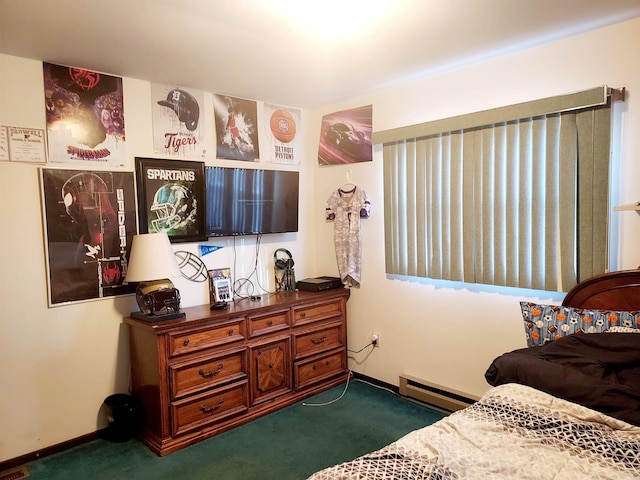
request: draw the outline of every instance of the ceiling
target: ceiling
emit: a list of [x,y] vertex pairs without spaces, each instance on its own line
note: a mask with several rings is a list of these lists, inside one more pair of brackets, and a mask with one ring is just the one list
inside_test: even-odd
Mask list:
[[635,17],[640,16],[640,0],[0,0],[0,53],[89,69],[111,74],[303,108],[314,108],[369,91],[444,71]]

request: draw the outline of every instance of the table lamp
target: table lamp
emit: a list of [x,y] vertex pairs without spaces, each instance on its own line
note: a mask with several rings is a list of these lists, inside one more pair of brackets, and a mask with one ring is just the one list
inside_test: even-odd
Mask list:
[[169,278],[181,275],[169,238],[166,233],[148,233],[134,235],[125,280],[129,282],[140,282],[136,291],[136,300],[141,312],[132,312],[131,317],[151,322],[174,319],[184,317],[185,313],[180,313],[180,293]]

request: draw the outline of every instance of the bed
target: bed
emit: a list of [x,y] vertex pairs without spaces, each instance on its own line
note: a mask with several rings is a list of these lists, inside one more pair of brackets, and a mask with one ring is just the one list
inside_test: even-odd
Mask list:
[[556,480],[599,479],[640,479],[640,334],[640,270],[627,270],[599,275],[580,283],[565,295],[562,305],[538,305],[522,301],[521,306],[528,347],[499,356],[488,367],[485,377],[492,387],[479,401],[429,426],[414,431],[385,447],[350,461],[324,469],[312,475],[308,480],[397,479],[493,479],[552,479]]

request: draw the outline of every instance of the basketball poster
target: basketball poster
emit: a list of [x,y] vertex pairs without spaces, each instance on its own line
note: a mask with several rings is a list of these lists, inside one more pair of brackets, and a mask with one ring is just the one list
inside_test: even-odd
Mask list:
[[73,67],[50,64],[45,62],[43,65],[49,162],[78,163],[85,167],[89,164],[117,166],[126,165],[125,148],[125,134],[123,100],[122,78]]
[[372,161],[372,105],[338,112],[324,116],[322,120],[318,154],[318,161],[320,165],[345,164]]
[[201,91],[183,87],[151,83],[154,152],[166,156],[193,157],[204,157],[207,150],[205,143],[204,113],[202,108],[205,94]]
[[294,109],[265,104],[264,108],[266,123],[266,137],[268,140],[268,153],[267,161],[280,164],[297,165],[301,164],[301,158],[297,139],[299,138],[298,132],[300,124],[301,113],[299,109]]
[[48,270],[49,306],[131,293],[135,292],[135,285],[124,285],[132,237],[137,233],[134,179],[132,172],[113,172],[41,168],[42,201],[46,240],[45,249]]
[[248,161],[255,161],[260,158],[258,139],[257,114],[257,102],[228,96],[213,94],[217,149],[217,158]]

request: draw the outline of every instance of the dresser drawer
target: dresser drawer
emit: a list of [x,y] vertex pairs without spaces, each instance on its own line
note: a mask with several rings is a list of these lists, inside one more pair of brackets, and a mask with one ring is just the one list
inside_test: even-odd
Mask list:
[[290,312],[288,308],[284,310],[274,311],[261,315],[251,315],[248,317],[249,331],[249,337],[253,337],[264,334],[289,328],[290,324]]
[[340,374],[346,371],[346,357],[344,349],[322,356],[315,357],[307,360],[296,362],[294,365],[296,388],[298,389]]
[[213,423],[244,412],[248,409],[248,393],[247,382],[243,381],[238,384],[233,384],[217,390],[176,402],[171,404],[172,430],[172,435],[179,435],[195,429],[202,428]]
[[176,399],[207,389],[247,378],[247,349],[243,348],[193,361],[170,366],[171,398]]
[[308,305],[293,307],[293,325],[297,326],[316,321],[344,315],[344,299],[336,299],[330,301]]
[[169,357],[173,357],[208,348],[238,341],[244,340],[245,336],[245,319],[242,317],[218,326],[182,332],[169,333],[168,338]]
[[294,359],[298,359],[339,347],[345,347],[345,339],[344,324],[340,321],[327,324],[317,328],[311,329],[300,330],[294,333]]

